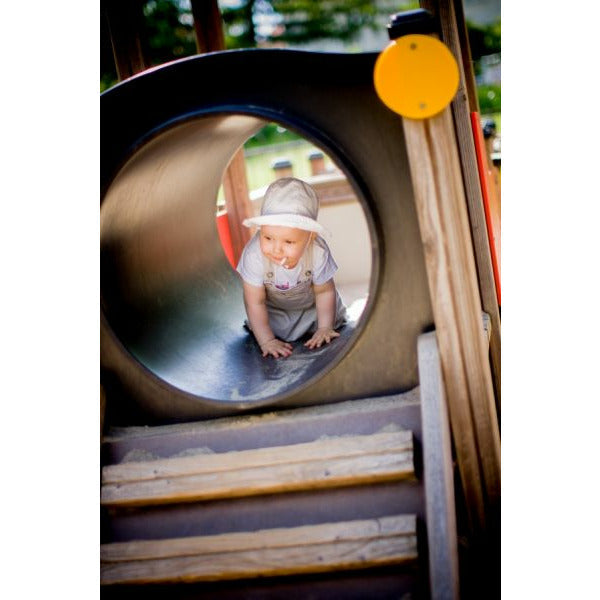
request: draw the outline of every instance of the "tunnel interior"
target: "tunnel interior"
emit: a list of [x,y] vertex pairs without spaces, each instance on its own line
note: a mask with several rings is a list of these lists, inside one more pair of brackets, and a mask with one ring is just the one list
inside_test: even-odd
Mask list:
[[[100,206],[101,316],[101,377],[109,385],[114,422],[129,424],[168,423],[227,416],[274,407],[298,407],[401,392],[418,386],[416,339],[434,323],[402,122],[377,98],[372,81],[376,54],[341,55],[272,49],[258,49],[214,53],[176,61],[131,78],[103,93],[101,100],[101,202]],[[223,174],[236,151],[268,121],[290,128],[331,157],[349,182],[365,219],[371,265],[366,306],[358,321],[346,325],[333,343],[316,351],[305,351],[300,343],[288,359],[263,360],[251,335],[242,327],[245,316],[240,278],[231,267],[220,244],[215,221],[215,206]]]
[[216,200],[224,172],[231,158],[247,139],[263,127],[267,121],[257,116],[238,114],[216,114],[191,119],[167,128],[139,147],[120,169],[108,188],[101,205],[100,216],[101,262],[101,302],[106,319],[123,348],[152,376],[187,394],[220,402],[244,402],[284,396],[292,390],[308,385],[326,372],[341,359],[359,330],[362,319],[350,320],[331,344],[312,350],[305,348],[301,341],[295,343],[292,355],[285,359],[263,358],[252,336],[243,326],[245,315],[240,278],[229,265],[219,240],[215,222]]

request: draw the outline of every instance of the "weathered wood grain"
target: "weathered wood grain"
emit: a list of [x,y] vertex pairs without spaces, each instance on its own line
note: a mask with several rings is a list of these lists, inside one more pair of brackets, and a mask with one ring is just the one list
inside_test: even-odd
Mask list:
[[243,451],[236,451],[136,462],[128,462],[104,467],[102,473],[103,484],[156,479],[257,467],[266,467],[285,463],[304,462],[313,459],[329,459],[364,455],[369,452],[378,453],[396,450],[412,450],[412,434],[409,430],[391,433],[384,433],[362,436],[346,436],[286,446],[275,446]]
[[[199,471],[191,471],[194,462],[187,458],[152,461],[148,463],[170,463],[162,472],[170,475],[156,478],[105,484],[101,491],[101,504],[106,505],[140,505],[203,500],[247,496],[262,494],[389,481],[414,476],[412,442],[407,440],[406,431],[392,434],[377,434],[373,436],[356,436],[331,440],[319,440],[312,443],[237,452],[225,455],[200,455],[198,459]],[[184,467],[178,476],[174,466],[179,462]],[[282,462],[278,457],[280,453],[287,459]],[[381,442],[386,448],[376,447]]]
[[435,331],[420,336],[418,340],[418,354],[419,376],[421,387],[421,401],[423,436],[423,456],[426,499],[426,514],[429,560],[429,573],[431,597],[442,600],[453,600],[459,598],[459,582],[458,553],[453,464],[448,414],[441,370],[441,366]]
[[106,0],[101,8],[107,21],[113,52],[117,74],[120,81],[128,78],[146,69],[151,65],[144,52],[143,35],[143,0],[134,0],[124,3],[117,0]]
[[416,517],[412,515],[401,515],[375,519],[236,533],[180,539],[108,544],[102,546],[101,584],[216,580],[315,572],[352,568],[362,568],[411,561],[417,559]]
[[[223,176],[223,189],[228,217],[233,252],[235,260],[238,260],[245,245],[249,240],[251,236],[250,230],[242,225],[242,221],[252,215],[252,208],[250,203],[243,149],[239,149],[233,156]],[[225,40],[223,30],[223,24],[217,1],[213,0],[191,0],[191,5],[197,49],[199,54],[225,50]]]
[[223,24],[217,0],[190,0],[193,19],[197,50],[199,54],[225,49],[225,39],[223,29]]
[[499,306],[494,275],[481,189],[478,172],[477,160],[470,117],[471,113],[479,110],[463,11],[462,0],[420,0],[420,5],[438,15],[441,23],[441,39],[449,48],[457,60],[460,74],[459,88],[451,105],[458,148],[473,246],[483,310],[489,314],[492,322],[492,331],[489,350],[497,410],[499,415],[501,403],[501,336]]
[[417,211],[423,244],[437,335],[459,468],[467,500],[471,525],[475,531],[485,531],[486,501],[498,505],[500,492],[500,443],[486,339],[481,323],[481,307],[458,154],[450,110],[448,107],[436,116],[422,121],[403,119]]
[[249,193],[246,174],[246,167],[242,148],[233,155],[223,178],[223,188],[235,261],[239,260],[244,247],[251,237],[251,230],[241,224],[244,219],[252,216],[252,207],[249,198]]
[[148,540],[111,543],[101,545],[101,562],[118,562],[136,560],[145,560],[181,556],[251,550],[261,547],[277,548],[340,541],[355,541],[366,538],[386,537],[398,535],[416,535],[416,517],[412,515],[397,515],[376,519],[360,520],[293,527],[283,527],[254,531],[248,531],[223,534],[159,540]]

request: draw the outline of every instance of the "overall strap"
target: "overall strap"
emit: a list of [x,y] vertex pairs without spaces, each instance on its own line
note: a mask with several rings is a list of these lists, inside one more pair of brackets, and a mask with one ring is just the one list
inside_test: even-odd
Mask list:
[[314,240],[311,240],[304,254],[306,258],[304,265],[304,270],[303,275],[311,280],[313,276],[314,256]]
[[274,267],[273,263],[266,257],[261,253],[263,265],[263,277],[264,283],[274,283],[275,278]]

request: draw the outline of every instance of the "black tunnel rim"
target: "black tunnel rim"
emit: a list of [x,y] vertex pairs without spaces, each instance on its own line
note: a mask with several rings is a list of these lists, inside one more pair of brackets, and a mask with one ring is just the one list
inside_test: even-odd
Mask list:
[[[371,246],[371,272],[367,302],[351,333],[336,357],[314,374],[284,392],[263,398],[240,401],[222,400],[196,395],[165,381],[134,356],[122,342],[101,306],[102,323],[127,359],[168,393],[174,391],[193,401],[216,408],[229,407],[244,410],[276,405],[291,394],[308,389],[342,362],[364,331],[373,310],[380,281],[381,245],[376,219],[367,200],[369,193],[358,170],[328,134],[307,121],[305,115],[287,115],[267,105],[236,103],[192,107],[184,113],[162,121],[134,140],[130,140],[130,144],[120,156],[117,164],[110,175],[103,173],[105,183],[101,195],[101,205],[112,183],[126,162],[148,143],[174,127],[208,117],[224,117],[240,115],[258,118],[268,123],[273,122],[294,131],[311,143],[326,152],[342,171],[356,195],[366,220]],[[221,53],[216,53],[203,57],[193,57],[165,65],[155,70],[172,69],[182,62],[207,58]],[[148,72],[127,80],[103,94],[113,93],[139,78],[152,75]],[[299,53],[295,51],[279,50],[283,52]],[[102,284],[99,291],[102,298]]]

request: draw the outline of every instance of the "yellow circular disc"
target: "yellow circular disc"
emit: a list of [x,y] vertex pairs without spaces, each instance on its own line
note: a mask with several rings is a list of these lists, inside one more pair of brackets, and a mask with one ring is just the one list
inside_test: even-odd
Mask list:
[[400,37],[389,44],[381,53],[377,59],[374,71],[374,80],[376,92],[385,105],[402,116],[414,119],[428,118],[438,113],[450,103],[458,88],[459,80],[458,65],[448,48],[440,41],[430,36],[414,34]]

